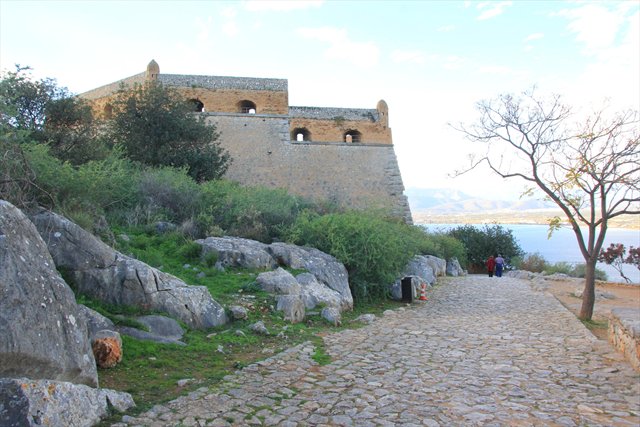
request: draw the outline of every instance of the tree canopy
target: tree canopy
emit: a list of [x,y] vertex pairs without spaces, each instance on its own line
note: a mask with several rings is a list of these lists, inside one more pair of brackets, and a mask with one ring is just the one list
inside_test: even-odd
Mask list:
[[[586,264],[585,291],[580,315],[581,319],[591,319],[595,300],[595,266],[606,235],[609,220],[620,215],[640,215],[640,139],[639,116],[637,111],[625,111],[611,114],[604,108],[573,124],[574,114],[571,108],[563,103],[558,95],[547,98],[538,95],[533,89],[519,96],[503,95],[495,99],[482,101],[478,104],[479,118],[473,125],[457,127],[471,140],[485,144],[485,154],[473,160],[469,168],[458,173],[464,173],[482,164],[501,177],[521,179],[531,187],[525,193],[538,190],[561,209],[571,226]],[[560,225],[560,217],[550,220],[551,231]]]
[[194,115],[192,107],[173,90],[156,82],[150,82],[143,85],[137,85],[133,88],[121,88],[113,105],[113,117],[106,131],[107,139],[116,145],[122,146],[127,156],[131,159],[147,165],[160,166],[186,167],[190,176],[199,182],[219,178],[224,174],[231,160],[229,154],[216,142],[219,136],[215,127],[206,123],[203,118]]

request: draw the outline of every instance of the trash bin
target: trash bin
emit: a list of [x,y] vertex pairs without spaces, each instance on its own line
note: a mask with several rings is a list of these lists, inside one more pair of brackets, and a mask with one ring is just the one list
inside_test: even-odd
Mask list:
[[413,291],[412,278],[410,277],[406,277],[401,280],[401,288],[402,296],[401,301],[404,302],[409,303],[413,302]]

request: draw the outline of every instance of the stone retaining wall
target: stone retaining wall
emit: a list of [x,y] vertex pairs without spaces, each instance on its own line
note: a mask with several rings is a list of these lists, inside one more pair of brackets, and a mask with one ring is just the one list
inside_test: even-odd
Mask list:
[[624,354],[625,358],[629,360],[630,363],[635,370],[640,371],[640,309],[613,309],[609,319],[609,340],[616,350]]

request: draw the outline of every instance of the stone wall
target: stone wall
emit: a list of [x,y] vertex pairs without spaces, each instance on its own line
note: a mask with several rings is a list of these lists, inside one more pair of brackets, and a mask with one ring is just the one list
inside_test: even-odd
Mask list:
[[225,177],[246,185],[260,185],[273,188],[284,188],[294,194],[315,199],[328,199],[342,206],[357,208],[386,208],[396,215],[410,222],[411,216],[393,146],[389,144],[291,142],[288,118],[268,115],[213,114],[207,114],[207,120],[216,125],[221,134],[221,143],[230,153],[234,160]]
[[609,318],[609,340],[616,350],[622,353],[636,371],[640,371],[640,309],[613,309]]

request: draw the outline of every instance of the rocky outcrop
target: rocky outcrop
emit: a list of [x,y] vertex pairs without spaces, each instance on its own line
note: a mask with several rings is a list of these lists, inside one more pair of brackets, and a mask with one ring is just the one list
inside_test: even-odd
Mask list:
[[211,237],[195,241],[203,247],[202,252],[204,258],[214,253],[221,266],[233,266],[251,268],[273,269],[279,266],[308,271],[295,277],[283,269],[259,274],[257,283],[268,292],[280,295],[301,295],[307,310],[321,304],[338,307],[341,311],[353,309],[353,300],[349,286],[348,274],[344,265],[331,256],[314,248],[308,248],[279,242],[268,245],[256,241],[231,237]]
[[208,237],[208,238],[195,241],[202,246],[202,256],[206,257],[212,254],[216,256],[218,261],[222,267],[238,267],[250,269],[271,269],[277,266],[276,262],[267,250],[267,245],[257,241],[235,237]]
[[78,291],[91,297],[110,304],[136,306],[146,309],[164,312],[184,322],[192,328],[206,328],[218,326],[227,322],[225,311],[218,303],[214,301],[205,286],[190,286],[174,276],[160,271],[114,250],[89,233],[67,219],[49,211],[42,211],[31,217],[46,244],[57,267],[68,270]]
[[446,262],[446,273],[447,275],[456,277],[459,276],[463,276],[467,274],[465,270],[460,266],[459,262],[456,258],[452,258]]
[[94,425],[110,413],[110,408],[123,412],[134,406],[133,400],[129,394],[105,389],[95,389],[87,386],[65,382],[46,380],[32,380],[24,378],[14,379],[2,378],[0,382],[0,425],[4,427],[47,426],[60,426],[89,427]]
[[425,282],[430,285],[433,285],[436,281],[436,273],[433,268],[434,262],[435,257],[427,258],[427,257],[418,255],[413,258],[409,263],[405,269],[405,276],[416,276],[421,278]]
[[332,256],[314,248],[302,247],[290,244],[280,243],[274,243],[269,245],[268,249],[278,264],[290,267],[294,269],[303,269],[314,275],[319,283],[335,291],[339,294],[341,299],[340,306],[341,311],[353,309],[353,300],[349,286],[348,275],[345,266]]
[[430,255],[422,256],[425,260],[432,268],[435,276],[437,277],[446,276],[446,267],[447,263],[445,259],[440,258]]
[[27,377],[37,379],[53,379],[94,386],[98,385],[96,365],[92,353],[85,321],[80,313],[72,291],[59,274],[45,244],[34,226],[24,214],[8,202],[0,200],[0,377]]

